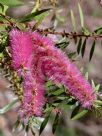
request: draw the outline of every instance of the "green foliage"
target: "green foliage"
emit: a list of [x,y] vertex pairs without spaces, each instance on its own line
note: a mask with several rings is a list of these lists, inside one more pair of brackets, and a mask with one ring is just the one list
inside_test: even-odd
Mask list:
[[54,134],[59,124],[59,118],[60,120],[59,112],[58,112],[55,117],[54,122],[52,126],[52,130],[53,134]]
[[102,34],[102,26],[99,27],[93,31],[97,34]]
[[78,3],[78,6],[80,17],[81,26],[83,29],[84,25],[84,18],[82,9],[80,3]]
[[80,106],[78,106],[80,105],[76,106],[72,112],[71,117],[71,119],[77,115],[80,109]]
[[82,110],[82,111],[78,113],[74,116],[72,116],[74,117],[70,119],[73,121],[74,120],[77,120],[81,118],[87,114],[88,112],[88,110]]
[[96,84],[96,86],[93,80],[91,80],[92,88],[93,86],[94,92],[98,93],[96,92],[98,92],[100,88],[100,84]]
[[94,40],[90,51],[89,62],[91,60],[95,49],[96,41]]
[[68,56],[70,59],[74,59],[76,56],[76,52],[72,52],[68,54]]
[[3,13],[4,10],[4,8],[3,4],[0,3],[0,7]]
[[0,110],[0,114],[3,114],[10,110],[18,101],[18,99],[17,99],[13,101],[9,104],[8,104],[1,109]]
[[55,46],[58,48],[62,49],[63,50],[67,47],[68,47],[70,42],[69,41],[65,36],[64,38],[62,38],[58,43],[57,42]]
[[50,117],[51,112],[52,111],[48,112],[44,120],[41,125],[39,133],[40,135],[46,126],[48,122]]
[[[37,11],[26,16],[19,21],[21,23],[29,22],[35,19],[36,16],[38,18],[39,15],[43,14],[44,17],[45,17],[43,13],[49,11],[51,9],[42,9],[44,10]],[[39,19],[42,19],[43,17],[40,16]]]
[[0,0],[0,2],[2,5],[11,6],[9,7],[19,6],[23,4],[21,1],[17,0]]
[[37,22],[35,24],[33,28],[34,30],[37,29],[42,22],[45,18],[46,17],[50,14],[47,12],[43,12],[45,13],[41,13],[40,15],[35,16],[35,18],[34,18]]
[[77,53],[79,54],[81,50],[82,44],[82,37],[80,37],[77,47]]
[[71,11],[71,19],[74,31],[76,31],[76,22],[74,14],[72,10]]
[[81,53],[82,57],[84,57],[85,49],[86,47],[86,43],[87,39],[85,37],[85,39],[82,46]]
[[[43,110],[43,121],[41,121],[42,118],[39,118],[34,116],[29,118],[26,126],[22,121],[18,119],[14,126],[13,131],[13,132],[18,129],[21,128],[21,130],[25,130],[27,135],[30,128],[32,133],[34,136],[35,134],[34,128],[38,129],[39,130],[39,134],[41,134],[51,117],[52,114],[54,119],[54,120],[52,124],[52,131],[54,134],[59,124],[60,118],[60,111],[63,110],[70,110],[72,111],[71,116],[71,120],[74,120],[79,119],[87,114],[89,110],[82,108],[81,107],[80,103],[73,97],[69,94],[66,92],[68,92],[63,85],[59,84],[57,87],[52,81],[46,81],[46,86],[45,84],[46,90],[47,90],[45,95],[48,98]],[[40,1],[38,0],[30,14],[27,15],[21,19],[16,20],[12,18],[5,15],[5,5],[8,7],[13,7],[22,5],[23,3],[18,0],[0,0],[0,6],[1,10],[0,17],[0,47],[0,61],[3,60],[3,64],[6,57],[9,57],[6,59],[11,59],[9,54],[8,43],[9,45],[8,36],[9,31],[13,28],[16,28],[22,30],[29,30],[33,31],[37,30],[40,32],[39,26],[45,18],[49,15],[50,11],[50,8],[46,9],[42,9]],[[80,24],[81,28],[80,32],[77,32],[77,27],[75,14],[73,10],[70,11],[72,24],[73,26],[73,31],[75,32],[64,32],[66,31],[60,32],[56,32],[55,27],[46,29],[41,31],[43,35],[51,34],[58,35],[59,35],[58,40],[55,45],[58,48],[64,51],[65,51],[66,48],[69,49],[71,44],[70,43],[73,39],[75,43],[77,47],[76,51],[71,51],[67,53],[67,55],[70,59],[75,61],[77,56],[77,55],[81,54],[82,57],[84,57],[87,46],[87,42],[90,37],[92,40],[92,42],[90,51],[89,56],[89,61],[91,60],[94,54],[96,44],[98,37],[102,38],[101,36],[102,32],[102,26],[94,30],[94,32],[90,32],[87,28],[84,23],[84,16],[83,11],[80,4],[78,4],[78,8],[80,17]],[[3,114],[10,110],[18,101],[19,100],[15,100],[1,109],[0,110],[0,114]],[[65,21],[64,17],[60,15],[54,10],[54,18],[55,22],[58,21],[62,23]],[[97,109],[102,107],[102,99],[100,95],[99,96],[99,100],[96,100],[94,104],[93,103],[92,111],[94,108]],[[93,80],[91,80],[95,95],[99,94],[100,84],[95,84]],[[6,69],[6,75],[9,70],[9,73],[10,79],[13,72],[8,65],[8,69]],[[29,24],[29,22],[33,21],[34,19],[36,22],[32,29],[31,28]],[[88,72],[85,73],[85,77],[88,81]],[[0,63],[1,68],[2,68],[6,67],[3,65],[4,67],[2,67],[1,62]],[[20,79],[19,84],[22,82]],[[72,131],[71,134],[73,134]]]

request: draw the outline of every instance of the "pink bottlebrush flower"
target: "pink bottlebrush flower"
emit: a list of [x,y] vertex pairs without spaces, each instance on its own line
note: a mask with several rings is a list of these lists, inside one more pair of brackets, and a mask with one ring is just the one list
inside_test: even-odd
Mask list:
[[27,118],[33,115],[40,116],[42,115],[42,108],[45,103],[44,91],[45,91],[44,87],[44,83],[42,81],[42,83],[37,81],[38,77],[35,76],[31,77],[33,76],[28,73],[24,78],[23,87],[24,85],[24,97],[22,105],[20,111],[20,115],[23,117],[27,117]]
[[23,75],[23,80],[24,96],[22,104],[20,111],[21,116],[24,117],[29,117],[33,115],[40,116],[41,116],[43,111],[43,107],[46,101],[44,96],[45,92],[44,83],[45,85],[45,78],[46,76],[56,84],[62,84],[68,89],[68,93],[75,97],[82,105],[82,106],[86,108],[90,108],[92,105],[95,99],[95,95],[93,94],[93,90],[90,84],[85,79],[82,75],[78,69],[68,58],[61,50],[56,48],[52,40],[47,37],[45,37],[36,32],[33,33],[29,32],[22,32],[17,30],[13,30],[10,32],[10,36],[11,42],[10,41],[11,51],[11,55],[14,69],[18,71],[22,71],[22,66],[28,70],[22,74],[20,72],[19,76]]
[[[23,32],[16,29],[13,29],[10,33],[10,48],[12,60],[12,65],[15,71],[16,69],[17,71],[19,76],[22,76],[23,80],[23,87],[24,91],[23,94],[23,98],[22,105],[20,109],[20,115],[23,117],[29,117],[33,115],[40,116],[42,115],[42,108],[45,102],[44,93],[45,89],[44,88],[44,81],[42,78],[41,80],[38,74],[37,76],[37,70],[35,66],[35,63],[37,63],[36,59],[34,63],[34,54],[33,41],[31,37],[31,33],[29,32]],[[32,72],[33,69],[33,74]]]
[[10,33],[10,46],[12,61],[13,68],[16,70],[23,68],[21,67],[30,68],[31,66],[31,64],[33,52],[33,44],[32,40],[30,36],[30,33],[26,32],[23,32],[16,29],[13,29]]
[[41,67],[37,66],[37,72],[40,68],[40,75],[42,75],[41,72],[42,69],[42,73],[46,76],[56,84],[62,84],[67,88],[69,93],[73,96],[81,103],[83,107],[88,108],[89,108],[92,106],[95,99],[95,95],[93,94],[93,90],[91,86],[87,80],[83,77],[81,73],[78,69],[68,58],[60,49],[56,48],[54,44],[51,39],[50,39],[39,34],[35,32],[34,32],[32,36],[33,38],[34,49],[35,57],[39,63],[37,63],[41,65],[39,66]]

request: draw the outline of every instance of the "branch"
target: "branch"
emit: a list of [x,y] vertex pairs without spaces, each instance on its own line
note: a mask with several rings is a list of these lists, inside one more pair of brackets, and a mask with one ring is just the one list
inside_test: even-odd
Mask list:
[[59,35],[63,37],[77,38],[77,37],[81,38],[79,37],[92,38],[97,39],[97,38],[101,39],[102,37],[102,35],[99,35],[92,33],[88,35],[82,34],[80,34],[76,32],[65,32],[65,30],[62,32],[58,32],[54,30],[48,29],[37,29],[39,33],[40,31],[40,33],[45,35],[50,34]]
[[0,17],[1,15],[8,23],[9,21],[10,26],[13,26],[14,25],[13,22],[11,22],[9,18],[7,16],[0,13]]

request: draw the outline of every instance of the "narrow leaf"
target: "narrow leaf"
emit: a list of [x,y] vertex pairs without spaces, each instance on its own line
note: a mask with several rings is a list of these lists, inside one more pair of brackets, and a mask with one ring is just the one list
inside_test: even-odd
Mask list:
[[102,26],[100,26],[100,27],[94,30],[94,32],[98,34],[102,34]]
[[13,126],[13,128],[12,132],[15,132],[19,126],[21,122],[20,121],[18,118],[17,120]]
[[76,56],[76,52],[72,52],[68,54],[68,57],[72,59],[73,58]]
[[4,11],[4,7],[0,2],[0,8],[2,9],[2,13]]
[[21,1],[17,0],[0,0],[0,2],[3,6],[4,5],[12,7],[15,6],[19,6],[23,4]]
[[81,26],[83,29],[84,25],[84,21],[83,12],[80,4],[78,2],[78,7],[80,16]]
[[82,38],[80,38],[78,43],[77,50],[78,55],[79,54],[81,49],[82,43]]
[[43,13],[42,14],[35,17],[35,20],[37,20],[36,24],[34,25],[33,30],[37,29],[40,24],[41,24],[45,17],[46,17],[50,14],[48,12],[46,13],[47,12]]
[[88,76],[89,76],[88,72],[86,72],[85,75],[86,80],[88,80]]
[[64,41],[66,42],[57,43],[56,46],[57,48],[61,48],[62,50],[66,48],[66,46],[67,48],[69,44],[69,40],[68,42]]
[[32,127],[31,129],[32,135],[35,136],[35,133]]
[[41,15],[43,13],[48,11],[49,10],[51,9],[42,9],[44,10],[37,11],[30,14],[26,16],[20,20],[21,23],[28,22],[34,20],[36,16]]
[[46,126],[50,117],[51,112],[49,112],[46,117],[44,121],[42,122],[39,133],[40,135]]
[[86,44],[86,37],[85,39],[82,46],[81,53],[82,57],[84,57],[85,50]]
[[63,89],[59,89],[51,93],[56,96],[63,94],[61,93],[64,93],[64,90]]
[[79,104],[78,106],[73,109],[75,110],[73,110],[71,115],[71,119],[75,117],[73,116],[76,116],[78,113],[80,109],[80,108]]
[[92,87],[95,91],[95,84],[93,80],[91,80]]
[[84,33],[86,35],[90,35],[90,33],[88,29],[84,27],[82,29],[82,33]]
[[77,100],[73,99],[66,104],[71,105],[73,105],[77,102],[75,101]]
[[91,61],[95,48],[96,42],[95,39],[92,45],[92,49],[91,47],[90,54],[89,61]]
[[77,44],[78,38],[79,37],[73,36],[74,43]]
[[88,110],[84,110],[82,111],[72,118],[71,120],[76,120],[82,117],[87,113],[88,113]]
[[6,106],[1,109],[0,110],[0,114],[3,114],[10,110],[18,101],[18,99],[15,100],[11,102],[11,103],[6,105]]
[[74,14],[72,10],[70,11],[71,15],[71,19],[74,31],[76,31],[76,23]]
[[53,134],[54,134],[56,130],[59,123],[59,113],[57,113],[53,124],[52,130]]
[[1,42],[0,47],[0,53],[2,53],[5,48],[5,44],[4,46]]
[[102,101],[100,100],[96,100],[95,102],[98,106],[102,106]]
[[97,86],[96,84],[95,91],[96,92],[98,92],[100,88],[100,84],[98,84]]

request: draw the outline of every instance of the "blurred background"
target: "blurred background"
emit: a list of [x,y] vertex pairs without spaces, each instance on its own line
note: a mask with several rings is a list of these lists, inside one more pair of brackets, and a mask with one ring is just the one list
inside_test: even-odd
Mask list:
[[[81,119],[77,121],[71,121],[70,118],[70,112],[68,111],[63,111],[60,123],[60,125],[57,130],[55,134],[55,135],[52,134],[51,129],[51,123],[52,121],[49,122],[42,135],[42,136],[102,136],[102,117],[96,117],[95,114],[89,113],[88,115]],[[73,31],[73,29],[70,17],[70,10],[72,9],[74,12],[76,16],[77,24],[77,28],[80,33],[81,26],[80,28],[80,22],[77,3],[78,3],[78,0],[58,0],[57,6],[51,14],[44,20],[40,26],[42,28],[50,27],[54,26],[54,28],[58,31],[60,31],[65,30],[69,32]],[[94,79],[95,83],[100,83],[101,86],[100,91],[102,91],[102,50],[101,41],[98,41],[97,44],[94,55],[91,62],[88,61],[88,56],[91,46],[91,40],[89,40],[87,44],[86,53],[85,52],[85,57],[82,59],[80,55],[77,58],[77,63],[79,67],[84,67],[86,71],[90,72],[89,73],[89,77]],[[102,5],[100,4],[100,0],[90,0],[92,1],[86,0],[80,0],[84,15],[85,26],[90,30],[88,31],[94,31],[94,29],[100,26],[102,26]],[[14,109],[1,116],[0,117],[0,136],[24,136],[24,132],[15,134],[12,131],[12,127],[15,122],[17,118],[17,113],[15,109]],[[35,3],[34,0],[21,0],[25,3],[24,4],[23,6],[13,8],[9,8],[6,13],[8,15],[14,18],[21,18],[30,12],[34,6]],[[15,96],[12,91],[7,89],[9,85],[9,84],[3,76],[1,73],[0,78],[0,107],[2,107],[11,101]],[[76,46],[72,42],[68,47],[67,51],[69,52],[72,51],[76,50]],[[42,5],[48,7],[51,5],[47,4],[47,0],[43,0],[43,1]],[[55,14],[56,14],[56,19],[53,19]],[[58,38],[53,36],[54,40]],[[29,132],[29,136],[31,135]],[[53,121],[53,116],[52,119]]]

